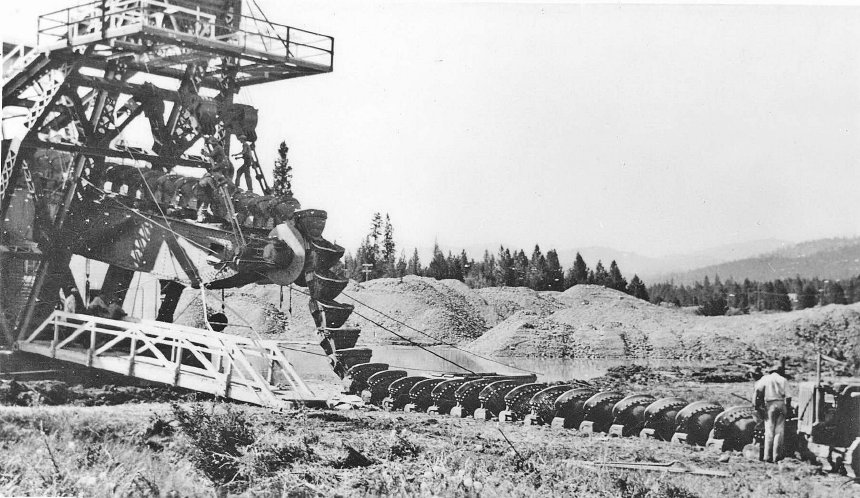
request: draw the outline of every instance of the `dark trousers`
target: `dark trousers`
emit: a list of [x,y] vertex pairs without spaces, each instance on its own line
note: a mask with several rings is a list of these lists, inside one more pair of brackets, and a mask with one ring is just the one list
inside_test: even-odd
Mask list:
[[235,182],[237,187],[241,186],[240,185],[240,180],[243,174],[246,182],[247,190],[252,192],[253,188],[251,172],[251,165],[245,162],[242,166],[237,169],[236,174],[236,178]]

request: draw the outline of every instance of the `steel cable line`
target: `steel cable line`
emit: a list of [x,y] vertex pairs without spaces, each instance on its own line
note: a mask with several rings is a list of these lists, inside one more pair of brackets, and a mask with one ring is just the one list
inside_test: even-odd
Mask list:
[[461,348],[453,344],[444,341],[416,328],[369,305],[342,291],[342,295],[371,310],[376,312],[393,321],[425,336],[440,342],[445,345],[453,348],[464,353],[469,354],[482,359],[499,365],[518,370],[535,374],[539,374],[540,373],[527,369],[513,366],[502,362]]
[[[363,315],[357,311],[353,311],[356,315],[377,326],[403,340],[408,342],[413,345],[418,347],[439,358],[446,362],[475,375],[476,372],[468,368],[461,365],[454,361],[449,359],[406,337],[392,330],[378,322]],[[297,288],[296,291],[313,299],[310,293]]]
[[[410,370],[417,370],[426,372],[437,373],[441,374],[452,373],[447,371],[421,368],[415,368],[414,366],[410,366],[410,367],[392,364],[388,363],[389,367],[397,369]],[[296,348],[292,348],[281,344],[277,344],[279,348],[285,350],[293,351],[310,355],[314,356],[318,356],[328,358],[328,356],[322,353],[319,353]]]

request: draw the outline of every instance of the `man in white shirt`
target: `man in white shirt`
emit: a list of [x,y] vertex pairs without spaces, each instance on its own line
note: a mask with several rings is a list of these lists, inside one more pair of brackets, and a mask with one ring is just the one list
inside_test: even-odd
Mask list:
[[784,367],[780,362],[773,366],[770,372],[755,383],[755,393],[756,407],[762,412],[765,419],[764,461],[776,462],[784,458],[784,432],[786,413],[786,380],[784,376]]
[[78,292],[75,287],[70,287],[68,294],[64,296],[61,291],[61,297],[63,301],[63,311],[69,313],[76,313],[77,309]]

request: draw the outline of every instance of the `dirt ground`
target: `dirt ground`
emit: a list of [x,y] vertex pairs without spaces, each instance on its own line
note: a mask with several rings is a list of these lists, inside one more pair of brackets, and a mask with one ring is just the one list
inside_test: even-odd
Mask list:
[[[303,410],[280,412],[245,405],[208,401],[192,402],[187,393],[171,393],[170,388],[156,388],[153,392],[131,391],[121,404],[111,406],[47,406],[34,399],[29,406],[0,406],[0,495],[157,496],[210,496],[214,494],[248,496],[356,496],[379,495],[459,496],[602,496],[611,497],[860,496],[860,485],[821,471],[818,467],[790,458],[776,465],[747,460],[741,453],[726,453],[657,441],[582,435],[575,431],[396,412],[390,413],[372,409],[345,411]],[[711,399],[727,406],[744,403],[734,395],[744,395],[752,388],[749,382],[705,383],[687,378],[671,380],[649,370],[619,370],[594,381],[601,386],[684,396],[690,400]],[[240,440],[242,423],[254,434],[253,443],[238,446],[221,467],[238,469],[226,487],[224,477],[201,463],[199,451],[206,446],[178,423],[176,407],[188,414],[196,406],[201,407],[193,424],[207,427],[205,417],[228,416],[229,421],[204,433],[229,448],[231,439]],[[641,462],[666,463],[676,461],[690,468],[728,472],[728,477],[602,468],[601,462]],[[90,399],[104,399],[102,390],[71,389],[82,394],[73,403],[88,405]]]

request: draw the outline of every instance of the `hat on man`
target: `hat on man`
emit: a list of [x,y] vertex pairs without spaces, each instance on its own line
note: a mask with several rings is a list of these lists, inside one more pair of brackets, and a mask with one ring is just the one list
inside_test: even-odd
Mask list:
[[783,374],[785,369],[782,361],[775,361],[772,365],[769,372]]

